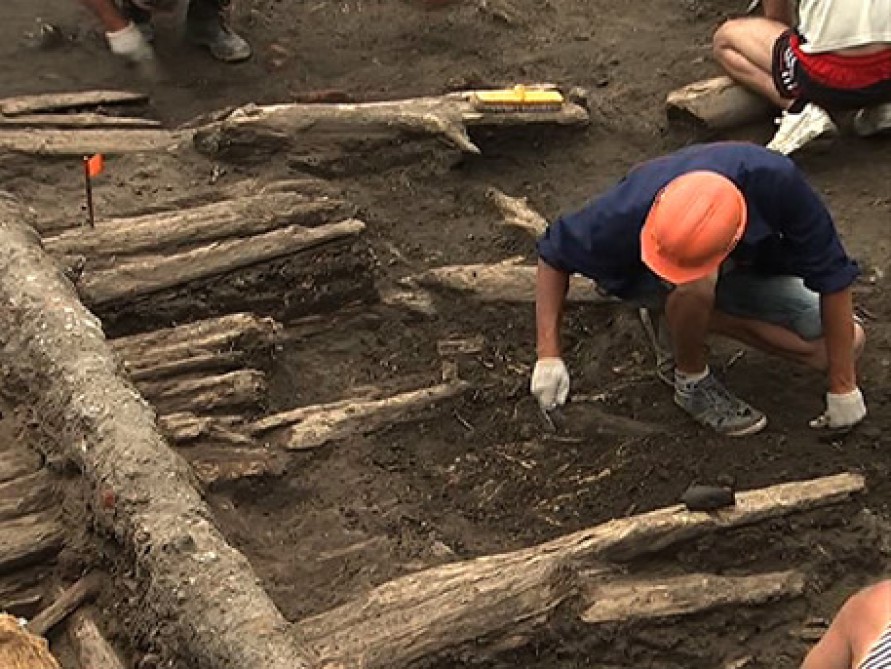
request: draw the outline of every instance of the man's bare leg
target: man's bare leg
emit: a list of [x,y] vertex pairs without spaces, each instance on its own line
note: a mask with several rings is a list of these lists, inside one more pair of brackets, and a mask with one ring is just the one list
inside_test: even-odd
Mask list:
[[779,37],[789,26],[771,19],[760,17],[747,17],[728,21],[718,28],[713,39],[713,50],[715,57],[731,78],[762,95],[782,109],[787,109],[792,101],[782,97],[777,90],[772,77],[772,64],[774,44]]
[[[822,338],[811,341],[804,340],[798,334],[784,327],[757,320],[742,318],[716,311],[712,314],[709,328],[711,332],[725,336],[771,354],[778,355],[820,371],[826,371],[828,363],[825,342]],[[863,350],[866,338],[864,328],[857,322],[855,327],[854,349],[855,357],[859,358]]]

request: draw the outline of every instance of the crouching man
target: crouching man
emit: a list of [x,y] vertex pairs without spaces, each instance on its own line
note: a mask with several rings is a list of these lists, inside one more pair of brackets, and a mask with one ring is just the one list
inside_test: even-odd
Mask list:
[[660,377],[673,385],[675,402],[696,421],[730,437],[754,434],[767,426],[767,416],[730,392],[711,372],[707,363],[707,337],[714,332],[827,373],[826,411],[811,423],[812,427],[846,429],[862,421],[867,411],[857,383],[855,364],[865,341],[864,331],[853,315],[851,287],[860,271],[847,255],[828,211],[790,159],[754,144],[719,143],[691,147],[637,166],[613,188],[575,213],[562,216],[549,226],[539,243],[536,307],[538,357],[530,387],[545,412],[567,401],[570,378],[561,356],[560,329],[569,276],[576,272],[595,281],[599,290],[636,305],[651,307],[667,336],[671,358]]

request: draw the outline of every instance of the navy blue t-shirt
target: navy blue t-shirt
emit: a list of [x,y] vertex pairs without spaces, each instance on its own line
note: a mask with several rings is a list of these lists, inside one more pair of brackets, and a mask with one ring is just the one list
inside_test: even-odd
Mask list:
[[636,166],[617,185],[576,212],[561,216],[548,227],[538,244],[539,257],[554,268],[592,278],[601,289],[620,298],[632,298],[657,286],[660,280],[641,261],[640,233],[657,193],[674,178],[692,171],[703,170],[716,172],[732,180],[744,195],[748,209],[748,223],[743,237],[731,255],[737,265],[770,274],[781,274],[801,277],[809,288],[821,294],[835,293],[850,286],[859,274],[858,266],[846,254],[828,210],[790,159],[757,145],[737,142],[724,142],[694,146]]

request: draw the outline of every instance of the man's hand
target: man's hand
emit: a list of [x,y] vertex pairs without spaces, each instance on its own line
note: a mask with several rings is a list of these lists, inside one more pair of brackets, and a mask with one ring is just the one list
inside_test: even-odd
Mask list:
[[570,387],[570,378],[566,366],[561,358],[543,358],[538,360],[535,366],[531,382],[531,392],[537,399],[541,408],[545,411],[550,411],[566,403]]
[[810,427],[818,429],[842,430],[852,428],[863,420],[867,413],[866,406],[862,394],[859,389],[843,394],[826,393],[826,411],[820,416],[810,422]]
[[106,35],[110,49],[115,54],[124,58],[136,64],[146,63],[154,61],[154,52],[152,48],[136,25],[131,22],[123,29],[113,32],[107,32]]

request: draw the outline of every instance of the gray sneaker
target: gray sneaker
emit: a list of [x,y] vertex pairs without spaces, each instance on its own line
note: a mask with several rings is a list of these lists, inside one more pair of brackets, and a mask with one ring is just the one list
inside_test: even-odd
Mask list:
[[704,379],[683,389],[680,383],[675,384],[675,403],[687,412],[697,422],[710,428],[721,434],[734,437],[751,435],[760,432],[767,424],[767,416],[732,394],[713,374],[709,373]]
[[861,109],[855,115],[853,121],[853,128],[856,134],[861,137],[868,137],[891,129],[891,102]]
[[231,63],[247,60],[252,56],[252,50],[250,44],[243,38],[231,29],[219,15],[209,19],[201,20],[189,19],[187,23],[186,36],[191,43],[208,48],[212,56],[218,60]]

